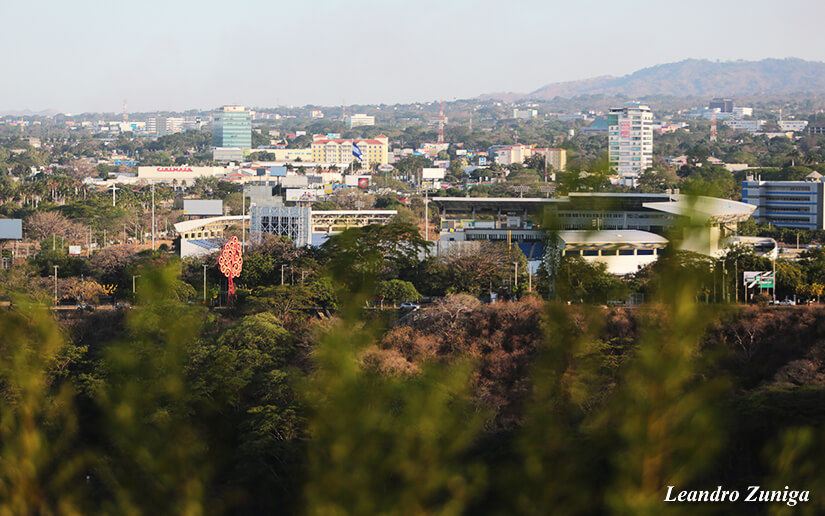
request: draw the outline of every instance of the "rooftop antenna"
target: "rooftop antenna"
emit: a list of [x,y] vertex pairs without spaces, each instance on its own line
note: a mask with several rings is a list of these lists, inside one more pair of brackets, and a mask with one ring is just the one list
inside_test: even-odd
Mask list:
[[438,137],[437,143],[444,143],[444,101],[442,100],[440,104],[439,124]]

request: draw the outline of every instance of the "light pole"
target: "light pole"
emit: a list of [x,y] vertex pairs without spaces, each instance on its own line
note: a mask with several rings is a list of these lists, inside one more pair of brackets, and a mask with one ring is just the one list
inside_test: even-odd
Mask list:
[[152,219],[152,249],[155,250],[155,185],[153,182],[151,185],[152,205],[152,209],[151,213]]
[[242,217],[241,221],[242,229],[242,239],[241,252],[243,253],[244,247],[245,249],[246,229],[245,218],[246,214],[245,209],[245,184],[242,188]]
[[57,273],[59,266],[54,264],[54,303],[56,307],[58,300],[58,290],[57,277]]
[[514,293],[516,289],[517,291],[518,283],[518,262],[514,262]]
[[206,278],[207,270],[207,266],[205,263],[203,266],[203,303],[206,304],[207,299],[206,288],[207,282]]
[[429,243],[429,221],[428,200],[427,191],[425,190],[424,194],[425,216],[425,240]]

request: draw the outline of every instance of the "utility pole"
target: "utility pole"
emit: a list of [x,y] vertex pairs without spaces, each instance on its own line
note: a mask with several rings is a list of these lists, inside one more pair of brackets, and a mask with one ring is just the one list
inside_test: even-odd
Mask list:
[[204,305],[206,304],[207,300],[206,288],[207,284],[207,278],[206,280],[207,272],[207,266],[205,263],[203,266],[203,301]]
[[285,264],[282,264],[281,267],[281,285],[285,284],[284,283],[284,278]]
[[514,262],[514,293],[516,289],[517,291],[518,283],[518,262]]
[[151,184],[152,204],[152,249],[155,249],[155,219],[155,184],[153,183]]
[[242,188],[242,218],[241,222],[242,228],[242,240],[241,253],[243,254],[245,247],[245,240],[246,236],[245,225],[246,227],[245,218],[245,184]]
[[428,202],[427,191],[425,190],[424,202],[425,206],[425,239],[428,243],[429,241],[429,221]]
[[776,264],[775,260],[772,260],[772,273],[773,277],[772,282],[773,287],[772,289],[773,293],[772,294],[772,298],[775,303],[776,299],[776,295],[775,291],[776,283]]
[[738,305],[738,257],[735,261],[735,273],[734,277],[735,289],[735,301]]
[[54,302],[55,306],[57,305],[58,301],[58,291],[57,276],[57,272],[59,267],[58,265],[54,265]]

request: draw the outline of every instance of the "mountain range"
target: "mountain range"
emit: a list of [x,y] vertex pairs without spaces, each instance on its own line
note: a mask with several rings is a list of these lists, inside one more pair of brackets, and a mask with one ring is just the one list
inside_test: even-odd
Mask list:
[[48,109],[40,111],[35,111],[27,109],[22,110],[0,110],[0,116],[20,116],[24,117],[29,116],[54,116],[61,113],[61,111],[54,109]]
[[497,93],[485,95],[481,97],[511,101],[525,99],[551,100],[557,97],[572,98],[583,95],[622,95],[630,97],[641,97],[657,95],[684,97],[692,97],[776,95],[795,93],[825,93],[825,63],[792,58],[754,61],[736,61],[722,62],[694,59],[648,67],[622,77],[602,76],[588,79],[548,84],[530,93]]

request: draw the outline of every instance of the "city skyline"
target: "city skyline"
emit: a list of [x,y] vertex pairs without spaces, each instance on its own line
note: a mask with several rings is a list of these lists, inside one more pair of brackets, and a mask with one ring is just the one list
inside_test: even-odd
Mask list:
[[[745,12],[731,2],[697,2],[687,13],[678,6],[644,0],[622,5],[599,1],[561,6],[524,2],[503,6],[492,2],[418,3],[413,11],[400,2],[315,2],[311,5],[237,3],[227,6],[210,0],[193,7],[152,1],[134,7],[83,1],[32,6],[20,3],[0,7],[4,19],[25,21],[11,24],[0,39],[11,51],[5,67],[17,76],[0,84],[0,110],[57,109],[66,112],[119,112],[126,98],[131,111],[211,109],[229,102],[252,106],[405,103],[471,97],[501,91],[527,92],[550,83],[607,75],[622,76],[642,68],[690,58],[728,61],[792,57],[825,62],[825,36],[816,27],[825,6],[811,1],[789,1],[781,7],[788,17],[777,16],[775,5],[766,1],[751,2]],[[742,35],[767,28],[769,37],[749,38]]]

